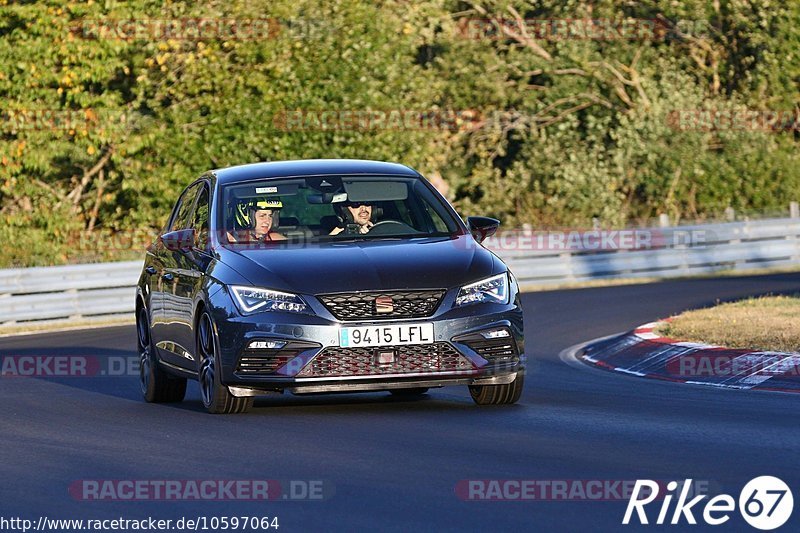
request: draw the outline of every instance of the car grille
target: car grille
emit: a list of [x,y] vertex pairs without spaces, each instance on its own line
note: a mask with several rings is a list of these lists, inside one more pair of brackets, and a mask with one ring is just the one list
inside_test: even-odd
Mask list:
[[[303,368],[297,377],[312,377],[361,376],[391,374],[408,374],[465,371],[473,370],[474,366],[471,361],[461,354],[451,345],[445,342],[420,345],[401,345],[376,348],[352,348],[330,347],[323,350]],[[377,364],[376,359],[377,352],[394,351],[394,363],[382,365]]]
[[302,352],[311,349],[320,347],[320,344],[300,342],[292,342],[280,349],[247,349],[242,352],[236,370],[237,374],[245,376],[254,376],[271,374],[282,367]]
[[471,334],[453,339],[454,341],[465,344],[486,360],[490,362],[496,362],[517,361],[519,357],[519,351],[513,336],[491,339],[485,339],[481,334]]
[[[414,291],[374,292],[346,293],[322,295],[318,297],[328,310],[339,320],[360,320],[411,318],[420,318],[432,315],[438,306],[445,292],[444,290],[422,290]],[[376,298],[391,298],[391,311],[379,314]]]

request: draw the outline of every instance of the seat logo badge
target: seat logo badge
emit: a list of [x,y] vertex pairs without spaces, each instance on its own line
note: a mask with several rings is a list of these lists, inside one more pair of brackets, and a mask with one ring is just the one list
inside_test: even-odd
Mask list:
[[385,314],[392,313],[394,309],[392,297],[388,296],[380,296],[375,299],[375,309],[377,314]]

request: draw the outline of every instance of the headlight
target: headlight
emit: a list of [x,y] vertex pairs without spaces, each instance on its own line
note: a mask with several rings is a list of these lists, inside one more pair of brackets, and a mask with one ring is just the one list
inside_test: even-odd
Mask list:
[[460,306],[475,303],[508,303],[509,293],[509,288],[508,273],[503,273],[462,287],[459,292],[455,301],[455,306]]
[[305,313],[310,312],[308,306],[299,295],[261,288],[240,286],[230,286],[241,313],[248,314],[257,311],[277,311],[301,313]]

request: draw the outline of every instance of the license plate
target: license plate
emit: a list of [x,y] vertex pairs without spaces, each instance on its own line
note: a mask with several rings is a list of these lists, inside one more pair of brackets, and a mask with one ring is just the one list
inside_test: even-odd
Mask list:
[[432,322],[422,324],[376,325],[357,327],[344,327],[339,330],[340,347],[365,347],[399,345],[425,344],[434,342],[434,330]]

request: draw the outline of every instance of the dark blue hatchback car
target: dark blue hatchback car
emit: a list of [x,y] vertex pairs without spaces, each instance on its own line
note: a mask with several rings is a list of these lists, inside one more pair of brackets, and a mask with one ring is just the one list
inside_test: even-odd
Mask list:
[[176,402],[184,399],[188,378],[199,380],[204,406],[212,413],[241,413],[251,408],[254,397],[287,391],[297,394],[339,392],[386,391],[399,395],[423,395],[432,387],[467,385],[476,404],[510,404],[519,400],[524,380],[523,320],[516,280],[501,260],[479,243],[498,229],[498,220],[471,216],[465,225],[447,201],[417,172],[400,164],[354,160],[309,160],[251,164],[207,172],[187,187],[178,200],[162,235],[149,246],[135,297],[142,392],[148,402]]

